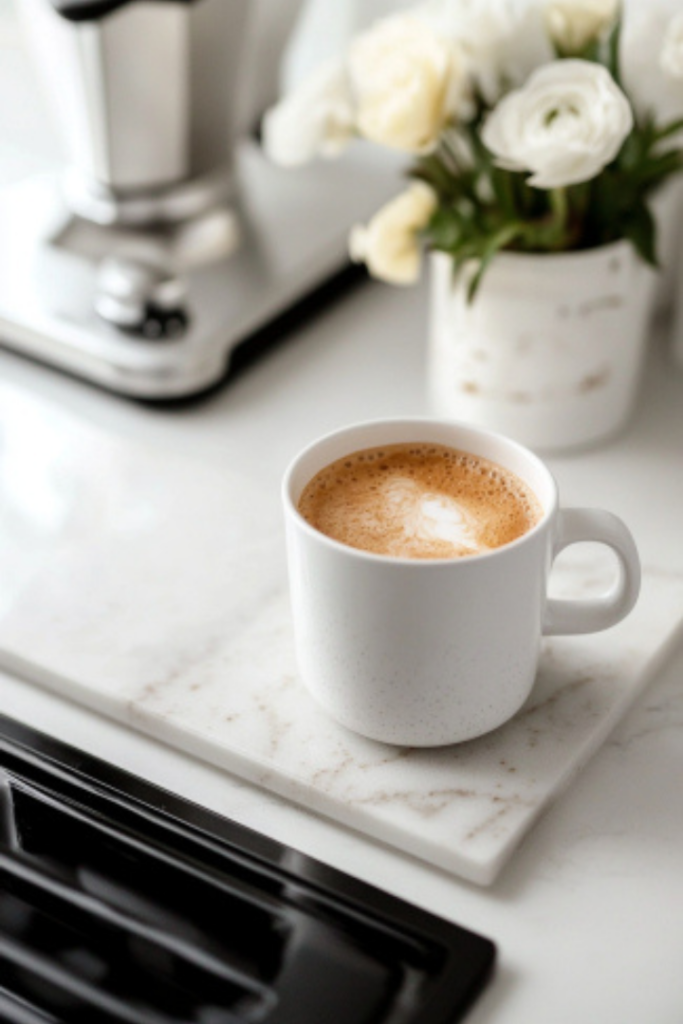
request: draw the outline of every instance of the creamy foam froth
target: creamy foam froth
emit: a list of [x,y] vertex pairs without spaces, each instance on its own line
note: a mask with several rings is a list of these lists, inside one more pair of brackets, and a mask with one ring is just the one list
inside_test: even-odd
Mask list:
[[511,542],[532,528],[542,516],[541,506],[530,488],[512,472],[482,458],[440,445],[411,443],[364,450],[352,454],[326,467],[309,482],[299,500],[299,511],[311,525],[335,540],[372,553],[409,558],[455,558],[478,554]]

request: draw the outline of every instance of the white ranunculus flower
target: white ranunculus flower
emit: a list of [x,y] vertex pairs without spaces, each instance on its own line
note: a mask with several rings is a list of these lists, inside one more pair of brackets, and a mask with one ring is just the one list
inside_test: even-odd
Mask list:
[[433,148],[443,127],[450,118],[457,117],[466,96],[467,78],[458,47],[452,41],[439,38],[424,21],[411,14],[398,14],[379,21],[355,40],[350,47],[348,63],[352,87],[357,106],[357,123],[360,133],[370,140],[388,147],[414,153],[426,152]]
[[495,103],[505,89],[522,84],[535,68],[550,61],[553,56],[538,3],[530,0],[427,0],[416,11],[440,36],[456,40],[464,53],[469,71],[478,91],[490,105]]
[[280,166],[299,166],[319,156],[333,157],[343,150],[354,134],[354,109],[345,66],[341,59],[324,64],[289,95],[267,113],[263,122],[263,147],[267,155]]
[[660,66],[666,75],[675,79],[683,79],[683,12],[673,17],[666,31],[660,58]]
[[502,167],[515,171],[532,172],[529,183],[538,188],[547,189],[566,186],[590,180],[614,159],[633,126],[633,115],[629,102],[605,68],[595,63],[576,59],[563,59],[544,66],[532,74],[524,88],[511,92],[500,101],[483,124],[482,139]]
[[423,182],[415,182],[409,188],[380,209],[366,226],[355,226],[350,234],[349,247],[351,258],[356,262],[365,262],[371,275],[386,282],[398,285],[408,285],[414,283],[419,277],[421,262],[421,251],[417,233],[426,226],[436,208],[437,202],[434,192]]
[[614,24],[619,12],[620,4],[619,0],[549,0],[545,7],[544,12],[547,30],[552,41],[563,54],[577,54]]
[[626,90],[636,110],[641,117],[646,117],[655,112],[659,123],[680,117],[683,112],[683,95],[680,80],[667,73],[662,65],[662,58],[668,33],[673,31],[671,25],[676,3],[680,4],[680,0],[652,0],[642,6],[632,0],[628,9],[628,17],[624,19],[621,41],[621,70]]

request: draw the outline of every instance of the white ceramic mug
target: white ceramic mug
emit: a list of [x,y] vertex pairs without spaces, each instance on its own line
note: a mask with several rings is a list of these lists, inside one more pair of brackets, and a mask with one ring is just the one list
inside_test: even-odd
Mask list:
[[[435,746],[466,740],[490,731],[514,715],[528,697],[536,675],[541,635],[590,633],[608,628],[628,614],[638,597],[641,567],[633,538],[621,520],[604,510],[559,508],[557,485],[547,467],[531,452],[509,438],[451,421],[403,419],[367,422],[335,432],[311,444],[290,465],[283,484],[289,570],[298,663],[303,680],[314,697],[339,722],[354,731],[377,740],[409,746]],[[544,511],[539,523],[520,538],[495,550],[459,559],[418,560],[373,554],[336,542],[309,525],[296,509],[303,488],[324,466],[361,449],[412,442],[438,443],[481,456],[516,473],[532,488]],[[546,597],[553,558],[567,545],[585,541],[601,542],[614,550],[619,564],[614,584],[608,594],[589,600],[559,600]]]

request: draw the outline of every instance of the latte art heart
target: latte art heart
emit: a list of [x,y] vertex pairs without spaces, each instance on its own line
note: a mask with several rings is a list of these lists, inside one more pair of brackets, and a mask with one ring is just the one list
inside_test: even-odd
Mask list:
[[432,559],[470,557],[514,541],[533,527],[543,513],[531,489],[513,473],[482,458],[439,445],[415,443],[358,451],[326,467],[309,482],[299,500],[299,511],[311,525],[333,539],[371,553],[403,558]]

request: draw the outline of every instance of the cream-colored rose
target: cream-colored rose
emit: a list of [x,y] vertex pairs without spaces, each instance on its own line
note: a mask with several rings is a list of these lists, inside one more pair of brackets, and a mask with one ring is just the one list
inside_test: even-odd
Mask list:
[[386,282],[398,285],[410,285],[419,279],[421,260],[421,251],[417,234],[429,221],[437,205],[435,193],[423,182],[415,182],[406,190],[383,207],[370,221],[367,226],[355,226],[352,231],[349,242],[350,256],[356,262],[365,262],[371,275]]
[[576,59],[554,61],[534,72],[523,89],[515,90],[502,99],[485,121],[482,131],[483,142],[495,156],[499,165],[511,170],[532,172],[529,183],[538,188],[548,189],[566,186],[590,180],[615,158],[633,126],[633,116],[630,104],[607,70],[599,64]]
[[589,44],[613,25],[618,15],[620,8],[619,0],[549,0],[545,7],[544,12],[547,30],[552,41],[563,54],[579,54]]
[[357,106],[357,123],[360,133],[368,139],[391,148],[414,153],[426,152],[435,146],[439,135],[448,120],[457,115],[466,94],[467,78],[463,61],[457,44],[450,40],[439,38],[423,20],[411,14],[399,14],[379,21],[351,44],[348,64],[352,87]]
[[282,166],[299,166],[319,156],[333,157],[343,150],[354,134],[354,111],[345,65],[340,59],[323,65],[276,106],[266,113],[263,123],[263,148],[270,159]]
[[683,13],[677,15],[672,19],[667,28],[660,57],[660,66],[666,75],[675,79],[683,79]]

